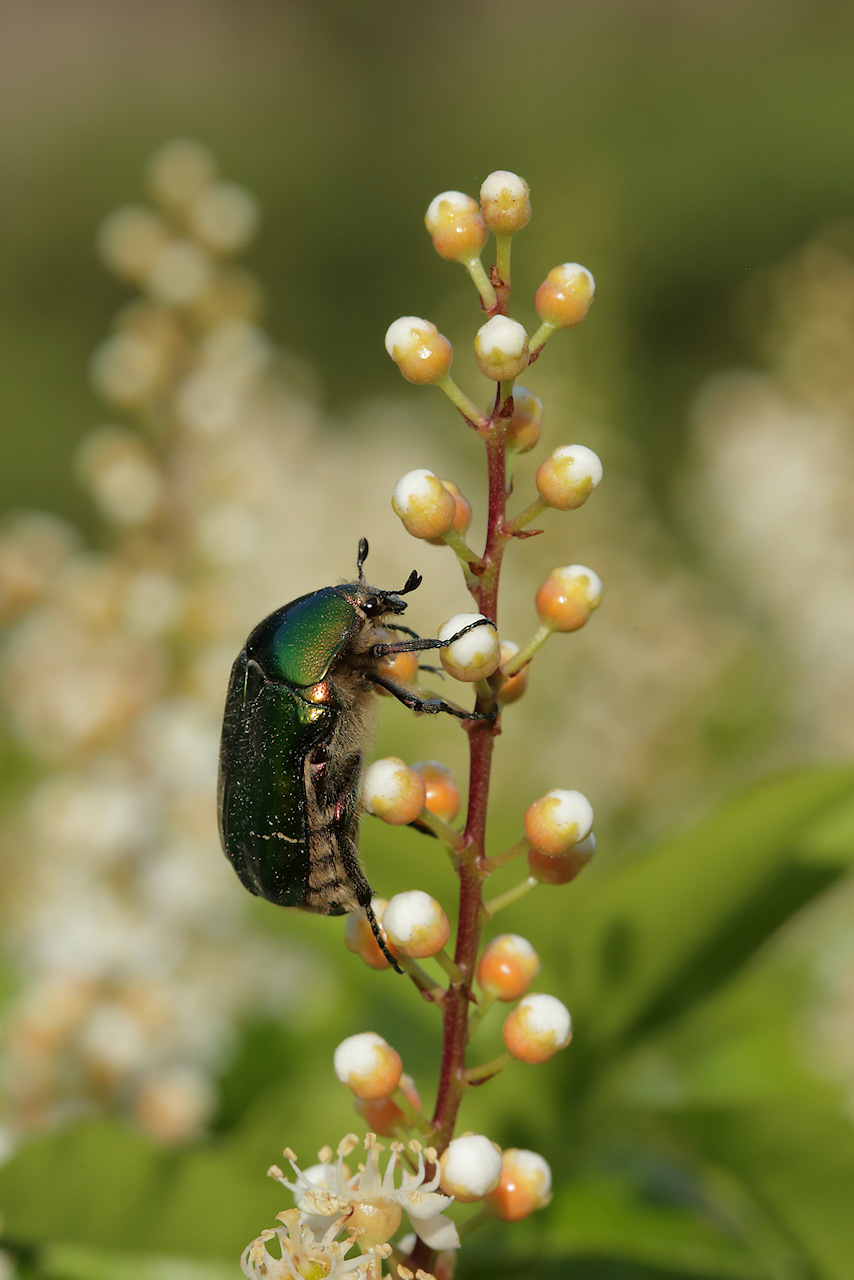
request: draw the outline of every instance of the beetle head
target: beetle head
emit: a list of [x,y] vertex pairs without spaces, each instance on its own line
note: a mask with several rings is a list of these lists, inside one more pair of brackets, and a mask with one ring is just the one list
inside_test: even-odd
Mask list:
[[359,576],[359,584],[370,594],[360,602],[368,618],[377,618],[387,613],[402,614],[408,605],[401,597],[417,589],[423,580],[422,576],[413,569],[402,588],[395,591],[383,591],[365,586],[364,563],[370,550],[367,540],[363,536],[358,544],[357,565]]

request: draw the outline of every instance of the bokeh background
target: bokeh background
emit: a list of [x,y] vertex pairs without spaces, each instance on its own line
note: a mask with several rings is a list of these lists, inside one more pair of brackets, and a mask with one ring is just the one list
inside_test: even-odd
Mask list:
[[[330,1046],[368,1020],[416,1058],[436,1029],[394,984],[356,975],[338,923],[282,916],[244,896],[218,852],[211,814],[218,714],[230,660],[253,622],[281,602],[350,573],[359,535],[371,539],[370,575],[382,584],[425,572],[411,620],[425,634],[466,601],[447,554],[408,540],[388,505],[395,479],[418,465],[458,481],[483,519],[481,459],[439,393],[403,385],[381,342],[397,314],[428,315],[456,344],[456,378],[476,400],[487,394],[469,351],[479,315],[465,273],[435,257],[421,220],[431,197],[449,187],[474,193],[493,168],[517,169],[531,185],[535,217],[514,248],[514,315],[531,325],[533,291],[554,263],[577,259],[595,272],[598,299],[583,327],[553,340],[527,380],[547,405],[542,451],[578,439],[601,453],[607,480],[581,512],[543,517],[545,533],[508,560],[501,629],[521,643],[533,625],[532,592],[554,563],[588,562],[606,581],[605,604],[584,633],[549,643],[499,750],[493,847],[516,840],[523,806],[551,785],[579,786],[595,803],[600,850],[582,882],[548,903],[541,889],[500,925],[537,935],[547,982],[582,1019],[574,1058],[529,1099],[513,1083],[479,1091],[465,1122],[549,1156],[561,1189],[544,1225],[522,1235],[513,1271],[593,1276],[846,1276],[852,1251],[842,1206],[854,1183],[850,1120],[854,1082],[854,948],[845,873],[852,837],[846,764],[854,747],[854,326],[853,9],[827,0],[434,4],[37,0],[0,6],[0,280],[3,692],[4,1121],[10,1158],[0,1177],[10,1275],[148,1277],[166,1254],[184,1257],[174,1274],[211,1276],[283,1207],[262,1174],[286,1142],[306,1157],[354,1124],[326,1071]],[[181,223],[159,149],[172,138],[194,138],[251,198],[203,305],[162,280],[153,311],[98,229],[115,208],[156,204]],[[389,892],[421,880],[441,895],[449,879],[417,835],[365,826],[364,855],[373,884]],[[377,751],[464,765],[462,735],[384,705]],[[531,486],[535,456],[518,464],[519,503]]]

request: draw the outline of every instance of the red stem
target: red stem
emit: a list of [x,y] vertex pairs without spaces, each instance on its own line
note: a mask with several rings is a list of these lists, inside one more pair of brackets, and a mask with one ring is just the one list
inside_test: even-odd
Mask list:
[[[466,843],[460,859],[460,897],[455,960],[464,975],[462,983],[450,985],[444,1004],[443,1045],[437,1100],[432,1122],[434,1146],[441,1152],[451,1139],[465,1088],[465,1054],[468,1037],[468,1014],[483,922],[482,886],[487,874],[484,868],[489,787],[494,739],[499,730],[496,721],[473,721],[466,724],[470,746],[470,771],[467,821],[464,835]],[[473,589],[480,612],[497,623],[498,588],[501,562],[508,536],[504,532],[506,493],[505,452],[505,423],[509,405],[500,405],[498,394],[490,425],[480,432],[487,448],[489,496],[486,544],[483,557],[485,568]],[[491,700],[478,697],[477,710],[489,709]]]

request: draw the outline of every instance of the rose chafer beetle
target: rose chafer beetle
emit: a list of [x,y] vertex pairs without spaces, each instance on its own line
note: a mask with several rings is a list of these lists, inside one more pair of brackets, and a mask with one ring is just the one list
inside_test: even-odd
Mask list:
[[[402,589],[390,592],[365,584],[363,569],[369,546],[361,539],[357,558],[359,581],[321,588],[277,609],[254,628],[232,667],[222,727],[218,792],[219,829],[223,848],[245,888],[275,904],[331,915],[364,909],[379,944],[394,967],[371,908],[372,892],[359,862],[358,845],[363,755],[372,731],[374,689],[383,688],[416,712],[445,712],[465,720],[491,719],[495,713],[468,712],[439,697],[422,697],[381,669],[381,659],[390,654],[441,648],[483,621],[467,626],[449,641],[425,639],[385,618],[405,612],[404,596],[418,587],[423,579],[413,570]],[[378,639],[391,631],[406,632],[408,640]]]

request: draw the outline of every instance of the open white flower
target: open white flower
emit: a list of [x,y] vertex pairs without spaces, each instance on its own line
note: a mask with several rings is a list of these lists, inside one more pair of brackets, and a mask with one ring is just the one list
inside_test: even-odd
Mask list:
[[390,1143],[390,1155],[384,1173],[380,1168],[380,1158],[385,1149],[372,1132],[363,1139],[367,1157],[358,1173],[351,1176],[345,1160],[360,1145],[356,1134],[348,1134],[337,1146],[337,1160],[333,1163],[331,1149],[320,1152],[320,1163],[302,1171],[298,1166],[294,1153],[287,1148],[285,1154],[295,1174],[295,1180],[290,1182],[276,1165],[268,1173],[293,1192],[301,1217],[317,1235],[328,1229],[331,1221],[340,1219],[349,1231],[358,1229],[360,1247],[387,1242],[397,1231],[405,1211],[417,1234],[429,1247],[439,1250],[456,1249],[460,1243],[455,1225],[443,1212],[454,1198],[438,1191],[438,1169],[431,1180],[425,1182],[425,1158],[435,1161],[435,1152],[412,1139],[406,1146],[418,1162],[414,1173],[400,1166],[400,1185],[395,1184],[399,1157],[405,1150],[404,1143]]
[[[365,1250],[361,1255],[347,1259],[346,1255],[355,1243],[358,1232],[352,1231],[342,1242],[334,1239],[346,1225],[343,1218],[336,1219],[319,1239],[303,1219],[298,1209],[290,1209],[277,1215],[283,1226],[264,1230],[242,1253],[240,1263],[243,1274],[250,1280],[302,1280],[307,1275],[322,1275],[327,1280],[337,1280],[345,1275],[350,1280],[368,1280],[374,1259],[388,1256],[390,1249],[386,1246]],[[275,1253],[267,1247],[274,1239],[277,1243]]]

